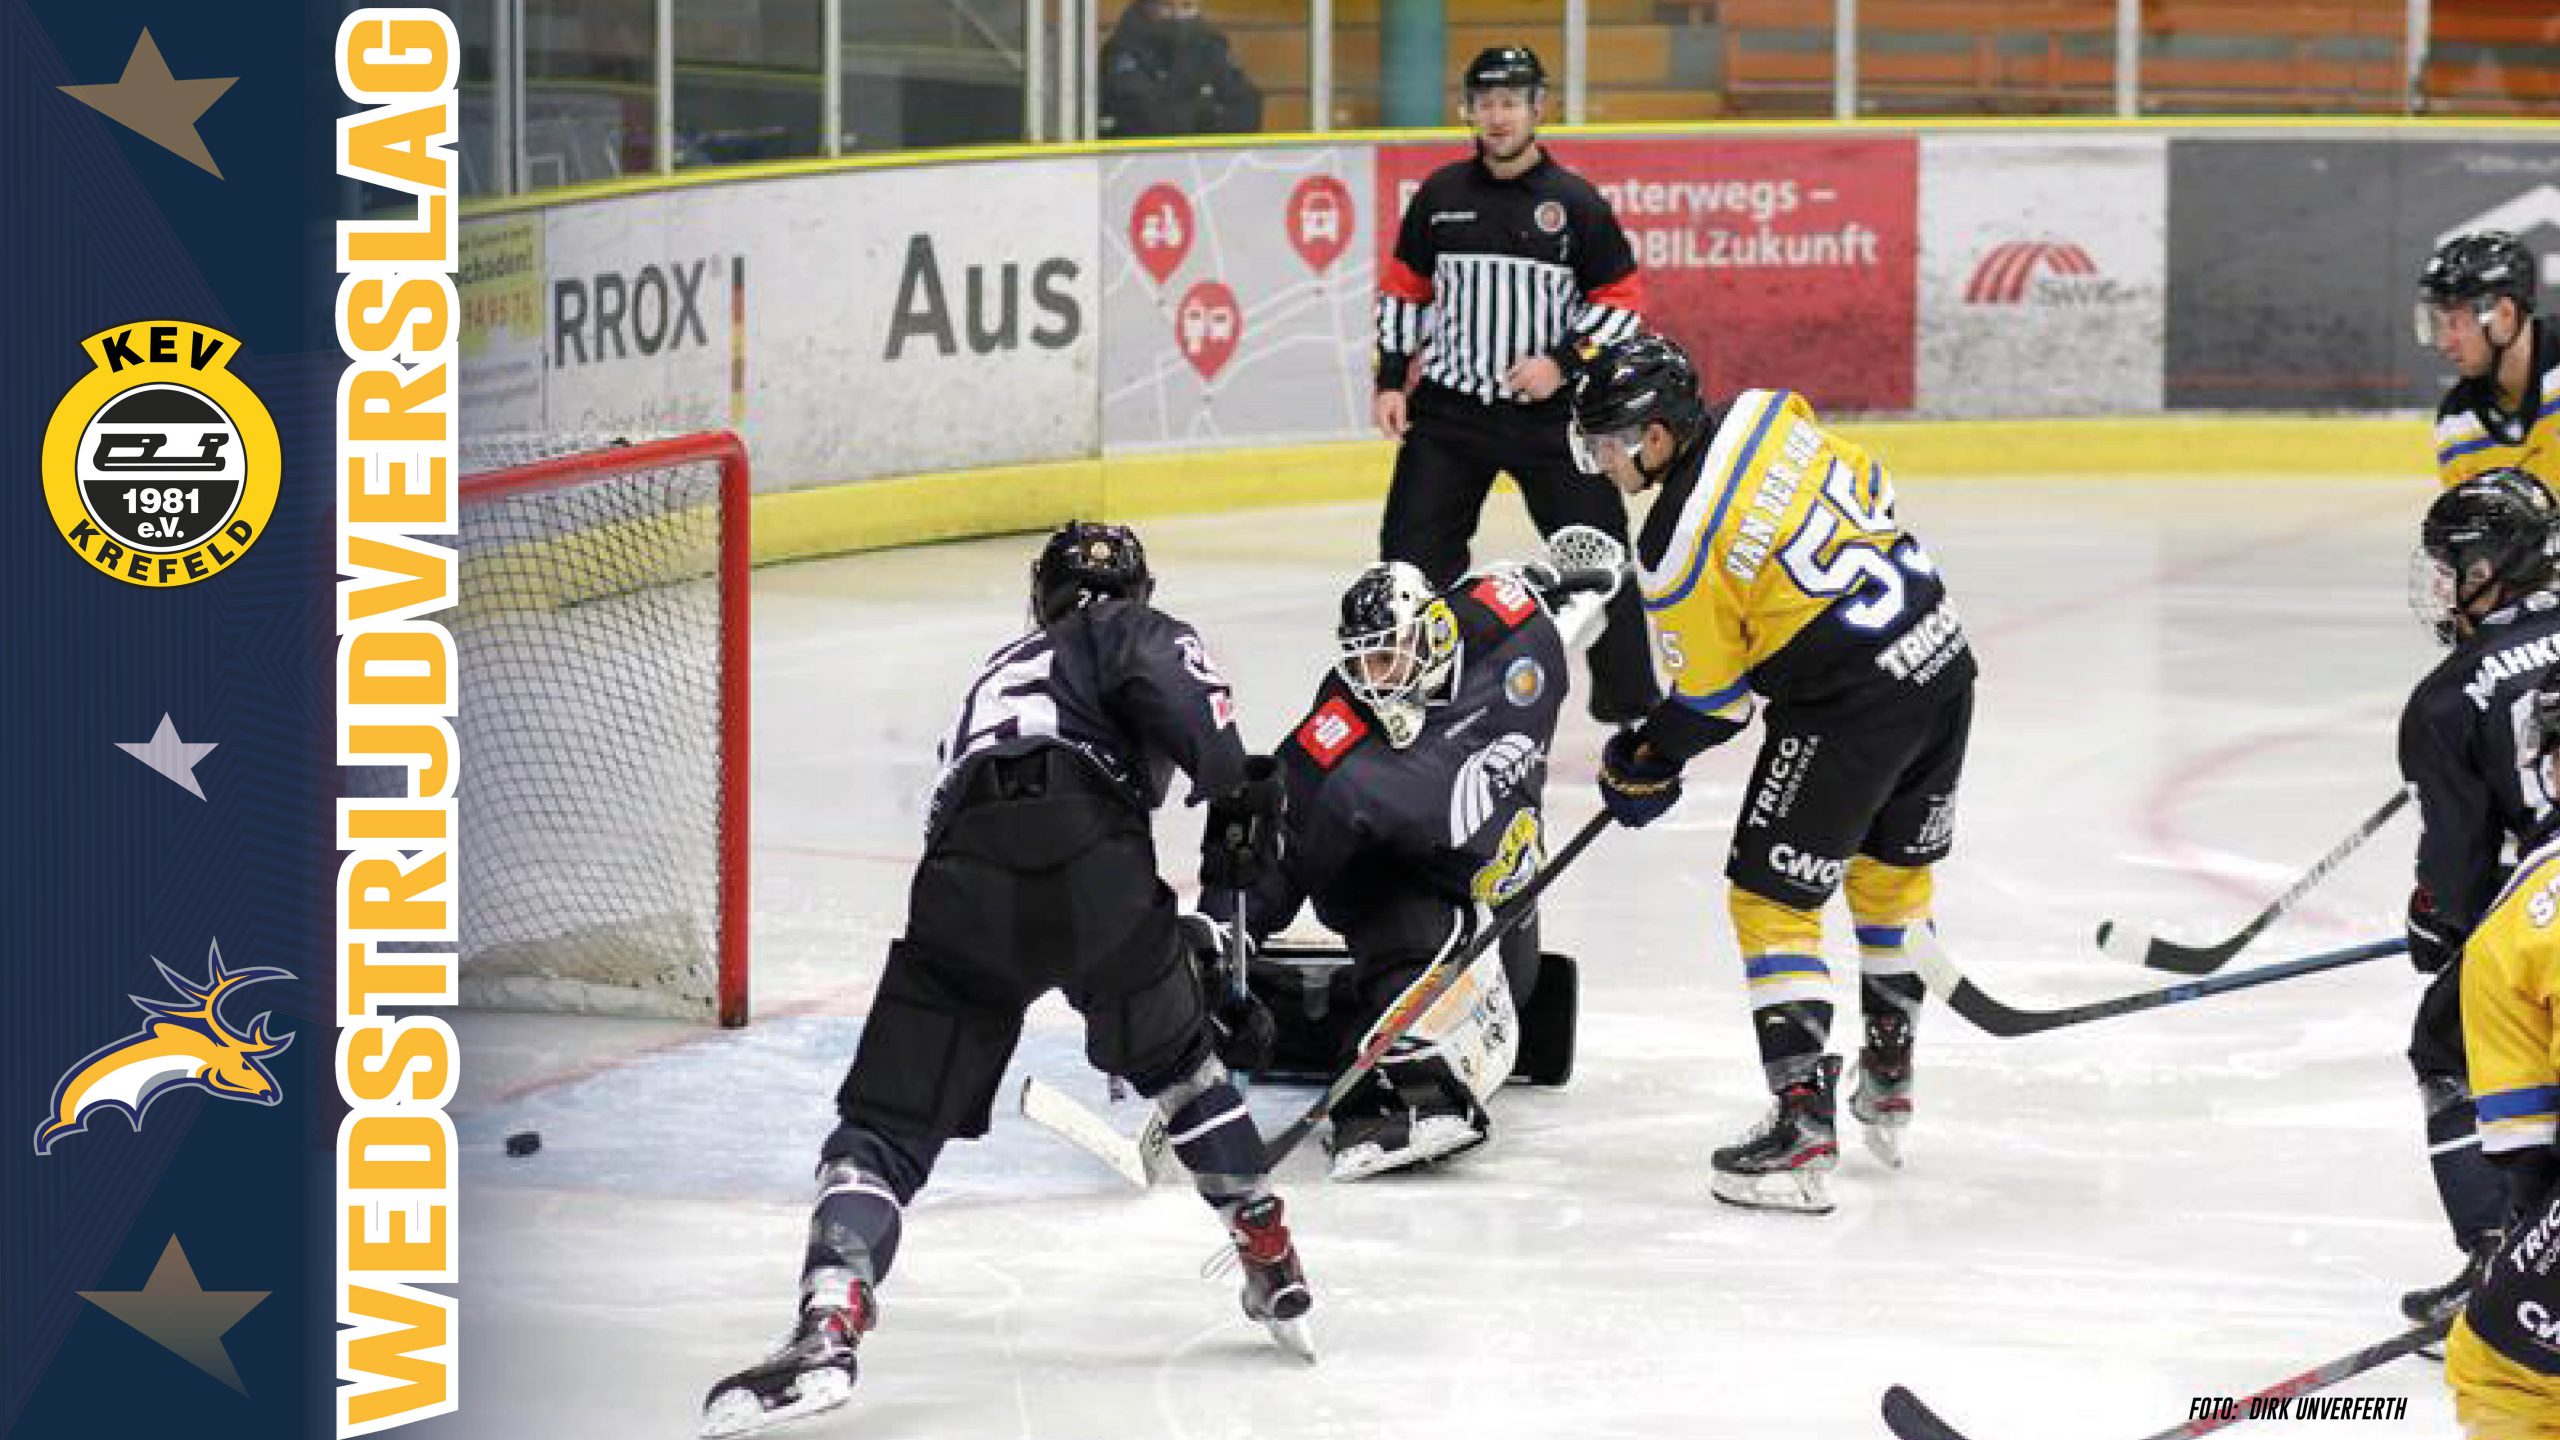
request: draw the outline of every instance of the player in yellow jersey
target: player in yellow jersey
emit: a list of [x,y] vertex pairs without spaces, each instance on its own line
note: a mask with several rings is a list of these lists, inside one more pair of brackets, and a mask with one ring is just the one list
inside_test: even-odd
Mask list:
[[2448,488],[2489,469],[2519,466],[2551,487],[2560,485],[2560,329],[2535,315],[2540,279],[2536,257],[2513,236],[2501,231],[2483,231],[2452,236],[2435,250],[2421,272],[2416,315],[2418,338],[2458,368],[2460,377],[2441,402],[2433,433],[2440,480]]
[[[2488,1265],[2446,1344],[2447,1378],[2470,1440],[2560,1440],[2560,1149],[2555,1149],[2555,1119],[2560,1119],[2560,834],[2546,824],[2541,847],[2524,859],[2462,949],[2461,1006],[2481,1147],[2506,1178],[2511,1206],[2505,1241]],[[2560,675],[2550,675],[2534,695],[2532,731],[2546,783],[2560,738]]]
[[1864,450],[1821,428],[1802,396],[1747,390],[1718,417],[1704,405],[1690,358],[1664,338],[1643,334],[1599,349],[1575,382],[1573,440],[1579,464],[1631,495],[1657,490],[1637,541],[1638,575],[1670,693],[1638,725],[1618,733],[1603,750],[1602,799],[1621,823],[1645,825],[1675,802],[1684,763],[1747,728],[1757,697],[1768,701],[1764,736],[1725,866],[1765,1076],[1777,1102],[1770,1116],[1712,1158],[1714,1194],[1738,1206],[1828,1212],[1827,1174],[1836,1163],[1834,1088],[1841,1062],[1827,1053],[1833,1008],[1819,913],[1844,882],[1860,948],[1864,1034],[1851,1109],[1880,1159],[1897,1166],[1911,1109],[1913,1028],[1924,992],[1911,951],[1931,941],[1932,866],[1948,853],[1977,667],[1934,564],[1895,518],[1892,483]]

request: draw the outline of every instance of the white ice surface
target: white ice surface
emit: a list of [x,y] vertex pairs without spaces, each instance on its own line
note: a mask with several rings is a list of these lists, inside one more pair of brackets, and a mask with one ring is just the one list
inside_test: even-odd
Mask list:
[[[853,1404],[796,1432],[821,1437],[1876,1437],[1882,1388],[1906,1381],[1978,1440],[2108,1440],[2170,1429],[2199,1394],[2241,1394],[2393,1332],[2398,1291],[2452,1272],[2402,1050],[2419,982],[2396,960],[2040,1037],[1996,1041],[1931,1007],[1908,1170],[1888,1174],[1848,1143],[1829,1219],[1739,1213],[1707,1197],[1704,1160],[1764,1106],[1719,870],[1755,735],[1694,765],[1684,806],[1645,833],[1606,835],[1551,893],[1545,936],[1583,963],[1581,1050],[1570,1088],[1503,1096],[1494,1145],[1443,1173],[1332,1187],[1305,1152],[1281,1176],[1315,1287],[1323,1364],[1301,1369],[1237,1315],[1231,1282],[1196,1275],[1220,1239],[1196,1200],[1170,1187],[1145,1195],[1005,1113],[982,1144],[954,1146],[910,1223]],[[462,1417],[422,1434],[630,1439],[688,1436],[704,1386],[757,1355],[788,1316],[816,1152],[912,866],[933,741],[981,654],[1018,631],[1029,537],[782,566],[756,575],[754,1026],[742,1032],[595,1019],[465,1016]],[[2389,793],[2397,704],[2434,654],[2403,606],[2405,557],[2431,486],[2247,476],[2176,480],[2129,476],[1903,486],[1904,515],[1943,564],[1985,670],[1953,860],[1940,871],[1942,929],[1961,964],[2011,1004],[2055,1005],[2169,982],[2100,957],[2090,934],[2108,916],[2194,942],[2223,936]],[[1349,507],[1147,524],[1164,606],[1200,625],[1235,680],[1249,743],[1271,746],[1299,713],[1323,659],[1336,594],[1373,543],[1374,511]],[[2240,964],[2393,933],[2414,830],[2403,817]],[[1015,1067],[1097,1097],[1072,1015],[1053,999],[1036,1010]],[[2404,1360],[2347,1388],[2410,1397],[2407,1423],[2352,1426],[2372,1435],[2453,1435],[2437,1366]],[[1573,704],[1548,789],[1559,827],[1588,815],[1599,732]],[[1510,497],[1493,502],[1479,556],[1522,553],[1530,532]],[[1169,870],[1186,881],[1197,813],[1174,812],[1159,827]],[[545,1142],[532,1159],[504,1159],[500,1136],[530,1126]],[[1844,979],[1855,963],[1837,911],[1830,952]],[[1265,1125],[1303,1096],[1263,1093]]]

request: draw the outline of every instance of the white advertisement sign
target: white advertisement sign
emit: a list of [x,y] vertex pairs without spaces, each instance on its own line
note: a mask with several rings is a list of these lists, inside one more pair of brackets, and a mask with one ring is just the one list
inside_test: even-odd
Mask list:
[[[516,266],[530,247],[541,269],[538,332],[529,347],[514,317],[464,363],[468,428],[600,437],[728,427],[746,436],[760,491],[884,476],[1083,457],[1097,453],[1096,171],[1091,160],[1073,159],[853,172],[688,188],[558,207],[546,213],[538,247],[518,237],[491,262],[492,274]],[[490,312],[519,317],[522,295],[506,306],[490,298]],[[475,296],[466,272],[466,313]]]
[[1373,151],[1365,147],[1138,154],[1108,161],[1102,184],[1103,307],[1102,388],[1103,441],[1108,450],[1189,449],[1358,438],[1368,432],[1375,268]]
[[1935,135],[1922,137],[1916,364],[1919,414],[1978,418],[2156,412],[2163,406],[2167,165],[2163,137],[2094,135],[2018,137]]

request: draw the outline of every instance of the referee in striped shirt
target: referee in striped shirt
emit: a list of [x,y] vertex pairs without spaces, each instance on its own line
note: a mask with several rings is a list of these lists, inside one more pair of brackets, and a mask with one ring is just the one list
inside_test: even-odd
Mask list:
[[[1547,83],[1535,53],[1517,46],[1486,50],[1467,67],[1462,93],[1476,154],[1430,174],[1408,205],[1377,297],[1378,361],[1373,416],[1381,432],[1401,442],[1382,527],[1383,558],[1413,562],[1442,588],[1464,573],[1482,504],[1498,471],[1513,475],[1541,534],[1584,523],[1625,541],[1628,523],[1621,496],[1577,473],[1568,449],[1566,384],[1585,342],[1596,346],[1636,332],[1642,293],[1634,255],[1606,200],[1588,181],[1557,164],[1536,139]],[[1633,722],[1660,697],[1635,587],[1623,587],[1591,652],[1593,717],[1605,723]]]

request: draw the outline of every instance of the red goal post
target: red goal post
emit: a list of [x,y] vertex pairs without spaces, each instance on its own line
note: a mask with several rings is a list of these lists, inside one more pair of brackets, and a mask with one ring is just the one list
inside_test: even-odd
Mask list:
[[748,1019],[748,914],[750,468],[741,439],[725,430],[630,442],[482,439],[466,443],[458,526],[459,602],[452,616],[461,679],[458,703],[462,1002],[486,1007],[696,1017],[735,1027]]

